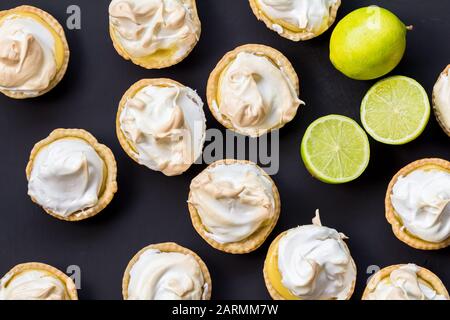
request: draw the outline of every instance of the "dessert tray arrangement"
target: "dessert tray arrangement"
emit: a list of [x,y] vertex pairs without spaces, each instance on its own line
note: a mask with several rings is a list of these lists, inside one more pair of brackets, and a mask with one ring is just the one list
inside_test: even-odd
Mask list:
[[[233,24],[238,23],[209,3],[210,15],[194,0],[114,0],[94,5],[105,18],[90,22],[88,33],[97,33],[107,40],[82,52],[96,57],[96,63],[77,70],[69,65],[72,58],[82,65],[81,49],[74,47],[63,22],[38,6],[21,5],[0,10],[0,92],[4,95],[3,108],[11,108],[8,103],[25,104],[20,113],[33,112],[41,129],[48,128],[44,136],[32,136],[35,146],[16,145],[28,158],[27,163],[15,162],[9,165],[22,167],[24,188],[14,188],[15,181],[5,181],[3,196],[13,198],[18,191],[33,205],[31,212],[13,212],[24,217],[46,213],[22,226],[4,244],[2,253],[27,247],[40,254],[12,262],[0,280],[0,300],[78,300],[78,294],[95,287],[87,265],[80,266],[76,277],[51,266],[52,244],[62,253],[60,267],[78,263],[71,255],[98,253],[97,275],[114,275],[105,281],[119,285],[124,300],[207,300],[218,297],[240,298],[230,293],[230,283],[240,282],[244,292],[259,292],[254,298],[268,297],[283,300],[450,300],[443,278],[448,281],[448,248],[450,244],[450,167],[447,136],[450,132],[450,60],[435,61],[441,65],[431,93],[406,71],[415,65],[405,63],[392,74],[409,50],[408,42],[416,27],[403,22],[396,12],[375,5],[359,7],[340,15],[347,0],[240,0],[248,21],[260,32],[281,42],[282,47],[258,41],[259,35],[219,53],[215,45],[234,35],[223,28],[223,39],[216,38],[201,50],[197,48],[213,22],[213,13]],[[213,127],[255,140],[279,133],[279,174],[269,175],[262,164],[224,154],[219,160],[199,164],[210,138],[207,131]],[[34,101],[60,100],[71,86],[62,79],[72,73],[87,74],[82,80],[88,89],[92,78],[91,106],[83,112],[78,126],[52,126],[51,113],[32,110]],[[432,128],[442,149],[428,152],[398,166],[384,151],[424,145],[423,136]],[[114,84],[127,76],[109,67],[106,78],[112,90],[95,90],[96,65],[112,63],[141,72],[141,76],[116,93]],[[319,70],[329,66],[336,78],[304,77],[294,57],[283,53],[283,48],[298,48],[314,43],[316,58],[303,62],[304,69]],[[201,59],[191,60],[196,53],[216,59],[200,88],[189,85],[190,64],[202,64]],[[357,105],[340,107],[339,97],[356,93],[344,92],[340,82],[367,85]],[[333,105],[303,118],[303,114],[320,107],[320,101],[310,102],[308,92],[315,91],[326,98],[335,89]],[[28,128],[12,122],[9,126],[10,137],[25,135]],[[83,232],[94,242],[82,248],[72,245]],[[126,229],[103,236],[115,218]],[[49,234],[35,238],[31,248],[26,233],[38,229]],[[384,256],[379,262],[364,258],[366,250]],[[135,202],[142,202],[146,209],[138,216],[132,214]],[[371,168],[374,157],[385,173],[378,175]],[[181,181],[186,188],[170,189],[171,181]],[[185,205],[179,212],[172,212],[171,202]],[[284,141],[294,141],[296,149],[285,148]],[[136,183],[139,178],[151,187],[146,189]],[[374,221],[385,229],[381,232],[370,224]],[[107,270],[121,268],[121,277]],[[90,4],[83,4],[82,13],[88,14]],[[94,129],[99,121],[107,133]],[[382,185],[382,195],[370,185]],[[339,211],[346,206],[357,215]],[[284,170],[285,159],[289,159],[289,170]],[[286,186],[284,179],[298,183]]]

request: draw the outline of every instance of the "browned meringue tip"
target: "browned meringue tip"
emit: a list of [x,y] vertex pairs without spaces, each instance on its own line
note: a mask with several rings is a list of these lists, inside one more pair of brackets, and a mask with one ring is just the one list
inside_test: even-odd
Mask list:
[[78,300],[78,296],[77,291],[75,284],[71,278],[64,273],[58,269],[54,267],[47,264],[35,262],[25,263],[17,265],[10,270],[5,276],[9,276],[11,279],[21,273],[26,271],[39,270],[44,271],[52,275],[57,278],[65,285],[67,293],[69,300]]
[[328,27],[324,31],[319,33],[315,33],[307,31],[298,32],[290,30],[282,26],[283,31],[281,33],[273,26],[278,24],[268,17],[259,7],[256,0],[249,0],[250,6],[254,14],[258,20],[263,22],[267,28],[277,33],[281,36],[285,38],[296,42],[309,40],[319,36],[324,33],[332,26],[336,19],[337,13],[341,4],[341,0],[337,0],[335,4],[330,8],[330,16],[328,22]]
[[128,61],[130,61],[134,64],[149,70],[156,69],[162,69],[170,67],[175,65],[181,62],[187,58],[192,52],[198,43],[201,33],[201,24],[196,3],[196,0],[180,0],[187,6],[192,9],[194,23],[199,25],[199,29],[198,40],[192,43],[192,44],[186,51],[183,55],[177,58],[173,57],[160,62],[150,61],[147,63],[140,62],[135,60],[123,47],[118,40],[114,34],[114,29],[110,22],[109,28],[109,32],[114,48],[121,57]]
[[400,176],[405,176],[418,169],[437,167],[450,172],[450,162],[442,159],[434,158],[429,158],[427,159],[418,160],[404,167],[393,177],[388,186],[385,199],[385,212],[387,221],[391,224],[394,235],[401,241],[416,249],[425,250],[436,250],[444,248],[450,245],[450,237],[444,241],[436,243],[426,241],[410,234],[403,225],[401,219],[396,212],[392,204],[391,197],[393,188]]
[[[277,224],[280,215],[281,207],[280,195],[274,182],[268,174],[261,168],[251,161],[230,159],[225,159],[214,162],[210,165],[200,174],[217,166],[225,164],[225,165],[236,164],[248,164],[256,166],[272,184],[272,191],[274,195],[275,205],[275,215],[269,223],[259,229],[249,237],[241,241],[223,244],[216,241],[209,237],[207,229],[203,224],[196,208],[188,200],[188,207],[192,224],[197,233],[212,247],[220,251],[232,254],[246,254],[255,251],[263,244]],[[189,199],[191,199],[191,190],[189,194]]]
[[208,285],[208,290],[204,300],[210,300],[212,292],[212,283],[211,276],[207,267],[203,260],[194,252],[191,250],[172,242],[165,243],[153,244],[142,249],[132,258],[128,264],[124,273],[122,284],[122,294],[124,300],[128,300],[128,288],[130,280],[130,272],[134,265],[139,259],[142,254],[151,249],[158,250],[162,252],[172,252],[179,253],[187,255],[191,255],[198,263],[203,275],[205,283]]
[[[441,113],[440,106],[437,105],[436,96],[436,85],[435,85],[433,90],[432,99],[433,108],[435,116],[439,124],[445,133],[450,137],[450,127],[447,126],[444,121],[443,117]],[[445,75],[449,75],[450,71],[450,64],[449,64],[440,75],[437,81],[438,81],[442,78],[441,77]]]
[[5,16],[16,13],[24,12],[34,14],[38,16],[45,21],[48,25],[52,27],[59,36],[63,44],[64,50],[64,63],[57,72],[54,78],[50,83],[48,88],[44,90],[39,92],[35,95],[31,95],[20,92],[16,92],[9,90],[0,90],[0,92],[9,97],[15,99],[24,99],[33,98],[44,95],[50,91],[58,85],[61,81],[66,73],[68,67],[70,56],[70,51],[69,47],[64,30],[60,23],[53,16],[47,12],[39,8],[28,5],[23,5],[12,9],[0,11],[0,19]]
[[[399,264],[383,268],[372,276],[367,285],[363,293],[361,300],[368,300],[369,296],[376,288],[380,282],[389,277],[392,272],[406,265],[404,264]],[[450,299],[449,293],[442,282],[439,277],[429,270],[425,268],[417,266],[419,270],[417,273],[418,277],[425,281],[427,283],[440,295],[442,295]]]
[[[33,148],[30,155],[29,161],[26,168],[26,174],[27,180],[29,180],[33,169],[34,161],[41,150],[48,145],[58,140],[66,138],[78,138],[85,141],[91,145],[103,161],[107,174],[104,183],[104,190],[95,206],[82,211],[77,212],[67,217],[63,217],[50,210],[43,208],[50,215],[61,220],[73,222],[84,220],[92,217],[96,215],[109,205],[118,189],[117,180],[117,166],[114,155],[108,147],[99,143],[93,135],[82,129],[56,129],[46,138],[37,143]],[[39,205],[36,201],[32,197],[32,201]]]
[[[227,53],[225,55],[218,63],[210,75],[207,84],[207,102],[210,110],[215,119],[226,128],[228,129],[247,136],[248,134],[234,127],[232,123],[228,120],[224,119],[214,106],[217,100],[217,94],[219,90],[220,79],[222,74],[234,60],[235,60],[239,53],[245,52],[259,55],[263,55],[268,58],[280,69],[282,69],[293,86],[298,97],[300,94],[300,80],[294,68],[288,58],[279,51],[269,46],[257,44],[247,44],[238,47]],[[259,137],[268,132],[282,128],[287,123],[281,123],[280,125],[260,131],[258,135],[253,137]]]

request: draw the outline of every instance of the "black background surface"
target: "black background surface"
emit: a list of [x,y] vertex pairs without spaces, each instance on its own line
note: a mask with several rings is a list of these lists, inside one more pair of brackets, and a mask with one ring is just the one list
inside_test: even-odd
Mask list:
[[[35,5],[51,13],[65,25],[67,7],[74,3],[82,8],[82,30],[66,30],[71,52],[71,60],[66,77],[53,91],[39,98],[21,102],[0,96],[0,276],[18,263],[36,261],[48,263],[63,270],[70,265],[79,265],[82,272],[82,289],[78,291],[80,299],[121,299],[121,283],[123,272],[129,260],[138,250],[151,243],[174,241],[195,251],[204,259],[213,276],[213,299],[268,299],[262,275],[263,261],[270,242],[278,233],[297,225],[310,223],[316,208],[320,208],[323,223],[345,233],[350,237],[349,246],[358,268],[358,279],[354,298],[359,299],[368,276],[367,269],[370,265],[384,266],[412,262],[430,269],[439,275],[446,285],[450,286],[450,248],[433,252],[412,249],[396,239],[384,217],[384,196],[388,182],[399,169],[410,162],[425,157],[450,158],[449,140],[432,117],[424,135],[408,145],[396,147],[384,145],[371,140],[371,162],[366,172],[355,182],[340,186],[327,185],[313,179],[306,170],[299,155],[299,146],[306,127],[317,117],[333,113],[347,115],[359,121],[359,106],[364,94],[374,82],[360,82],[348,79],[333,68],[328,58],[329,31],[320,37],[303,43],[296,43],[283,39],[256,20],[246,0],[197,0],[203,30],[200,42],[191,55],[177,66],[158,71],[148,71],[122,59],[114,50],[108,34],[108,0],[28,0],[26,4]],[[191,226],[186,203],[190,180],[205,167],[198,164],[182,176],[169,178],[135,164],[122,150],[115,135],[115,118],[118,102],[130,85],[143,78],[170,77],[197,90],[204,100],[206,83],[210,72],[221,57],[229,50],[246,43],[263,43],[279,49],[291,60],[301,79],[301,97],[307,104],[295,119],[280,132],[280,172],[273,177],[281,193],[282,211],[279,223],[268,241],[254,253],[238,256],[221,253],[205,243]],[[119,169],[119,192],[109,207],[96,217],[80,223],[61,222],[47,215],[28,198],[25,168],[31,147],[54,129],[61,127],[85,128],[114,151]],[[407,53],[399,66],[393,73],[412,77],[422,83],[430,95],[438,75],[450,61],[450,19],[450,0],[416,0],[354,1],[344,0],[337,19],[361,6],[377,4],[393,11],[407,24],[414,24],[414,31],[409,33]],[[2,0],[0,9],[5,9],[26,3],[21,1]],[[221,128],[205,106],[208,127]]]

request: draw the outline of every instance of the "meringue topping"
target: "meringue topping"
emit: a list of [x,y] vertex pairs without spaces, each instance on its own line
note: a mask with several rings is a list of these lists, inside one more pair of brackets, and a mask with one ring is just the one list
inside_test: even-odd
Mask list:
[[382,279],[375,287],[368,287],[372,291],[367,295],[367,300],[448,300],[445,296],[437,294],[437,292],[426,282],[418,276],[419,268],[413,264],[407,264],[409,265],[404,265],[393,271],[391,273],[386,279]]
[[130,279],[128,287],[128,300],[203,300],[209,289],[199,265],[193,256],[176,252],[162,252],[158,250],[149,249],[140,255],[139,259],[132,267],[130,271]]
[[58,140],[42,148],[34,160],[28,187],[28,194],[39,204],[45,209],[63,217],[68,217],[75,213],[95,206],[98,202],[100,192],[103,185],[104,178],[104,163],[93,147],[87,142],[81,139],[73,138],[67,138]]
[[0,25],[0,89],[11,91],[21,92],[32,95],[44,90],[49,87],[56,74],[57,70],[55,39],[49,30],[34,18],[16,15],[12,15],[5,18]]
[[332,7],[337,3],[337,0],[257,0],[258,5],[263,12],[272,20],[276,22],[277,27],[273,29],[282,28],[277,32],[283,33],[283,26],[296,32],[305,31],[319,35],[328,29],[329,20]]
[[320,223],[320,218],[313,219],[314,224],[301,226],[290,230],[280,239],[278,246],[278,267],[281,274],[283,286],[289,290],[292,295],[304,300],[328,300],[335,299],[342,300],[347,299],[350,292],[353,288],[356,277],[356,268],[347,246],[343,240],[347,237],[334,229],[323,227]]
[[419,169],[412,172],[405,176],[399,177],[392,190],[391,201],[396,212],[402,220],[403,225],[411,234],[416,236],[423,240],[437,243],[450,238],[450,172],[436,169],[428,170],[423,170]]
[[437,82],[435,86],[433,91],[434,103],[439,113],[440,118],[442,121],[444,126],[450,131],[450,68],[446,68],[446,72],[442,73]]
[[159,50],[171,50],[175,48],[178,56],[182,56],[197,42],[200,35],[200,25],[194,18],[193,9],[186,3],[180,0],[113,0],[109,7],[110,22],[113,28],[113,32],[129,55],[133,58],[141,58],[149,56],[155,53]]
[[61,280],[49,273],[39,270],[28,270],[16,275],[7,275],[2,279],[0,281],[0,300],[70,300],[67,294],[67,291],[65,285]]
[[235,163],[231,164],[222,163],[208,168],[195,178],[192,182],[189,203],[195,207],[210,238],[220,243],[230,243],[245,240],[270,221],[275,216],[275,203],[272,183],[262,170],[254,164]]
[[169,84],[165,86],[147,86],[142,89],[133,97],[127,101],[120,115],[120,122],[121,130],[132,143],[138,154],[139,163],[153,170],[160,171],[169,176],[178,175],[186,171],[197,159],[201,155],[206,133],[206,120],[203,110],[203,102],[196,92],[187,87]]
[[299,99],[294,85],[287,75],[268,57],[251,53],[241,52],[222,74],[219,85],[218,100],[214,104],[218,115],[231,124],[238,132],[255,137],[261,135],[274,128],[279,128],[294,118],[298,108],[303,102]]

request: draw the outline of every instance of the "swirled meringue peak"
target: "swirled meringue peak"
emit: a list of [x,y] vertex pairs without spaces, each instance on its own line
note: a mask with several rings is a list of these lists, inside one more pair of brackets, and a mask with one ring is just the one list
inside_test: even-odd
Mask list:
[[344,241],[345,236],[333,229],[322,226],[318,214],[311,225],[305,225],[289,230],[280,240],[278,246],[278,267],[281,274],[283,286],[289,290],[291,294],[303,300],[330,300],[334,299],[343,300],[348,299],[353,291],[356,275],[356,268],[348,248]]
[[450,172],[436,169],[428,170],[417,169],[405,176],[399,177],[392,190],[391,201],[396,213],[399,215],[407,231],[423,240],[437,243],[445,240],[450,237]]
[[149,249],[142,253],[137,261],[130,270],[130,278],[128,288],[128,300],[203,300],[208,291],[208,286],[205,280],[201,269],[198,263],[192,255],[175,252],[163,252],[153,249]]
[[191,184],[189,203],[195,207],[207,232],[208,237],[222,244],[237,242],[247,239],[263,226],[267,225],[276,215],[276,207],[272,181],[264,174],[263,170],[253,163],[245,163],[237,162],[232,164],[223,163],[212,165],[195,178]]
[[0,89],[10,91],[23,93],[32,96],[47,89],[57,73],[57,67],[55,47],[55,39],[50,30],[49,30],[37,20],[31,17],[12,14],[0,22]]
[[199,38],[201,28],[199,22],[194,17],[194,13],[188,2],[181,0],[112,0],[109,8],[110,22],[115,36],[128,54],[133,58],[144,58],[152,55],[161,50],[171,52],[175,52],[175,58],[185,56],[187,51],[191,50]]
[[95,206],[98,202],[99,196],[104,180],[104,162],[92,146],[87,142],[81,139],[73,138],[66,138],[57,140],[46,146],[39,152],[34,160],[28,186],[28,193],[39,205],[55,214],[63,217],[67,217],[79,211]]
[[248,52],[239,52],[237,56],[224,71],[220,79],[218,91],[218,100],[215,104],[216,113],[229,122],[234,129],[240,133],[255,137],[259,136],[273,129],[281,127],[292,120],[295,116],[299,106],[304,103],[299,99],[294,85],[285,72],[266,56]]
[[149,85],[140,90],[134,97],[128,99],[120,115],[120,127],[125,136],[132,144],[137,154],[138,162],[153,170],[160,171],[169,176],[179,175],[186,171],[201,155],[206,133],[206,120],[203,109],[203,102],[196,92],[188,87],[172,84],[168,84],[165,86]]

